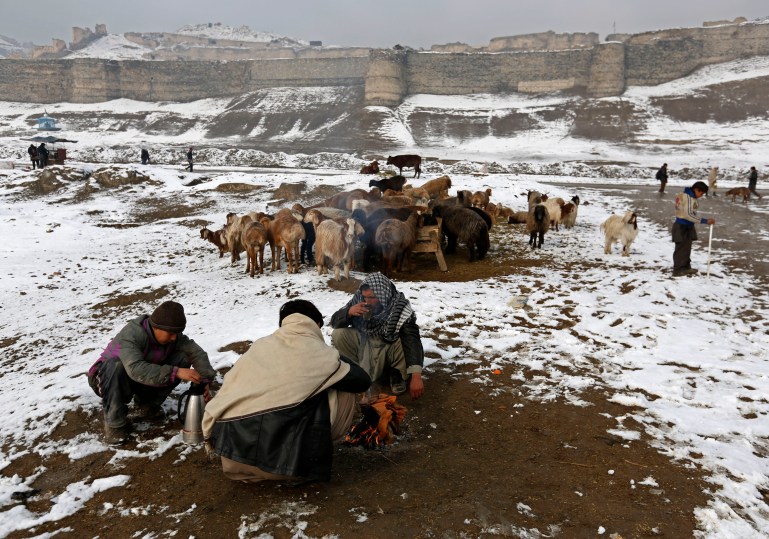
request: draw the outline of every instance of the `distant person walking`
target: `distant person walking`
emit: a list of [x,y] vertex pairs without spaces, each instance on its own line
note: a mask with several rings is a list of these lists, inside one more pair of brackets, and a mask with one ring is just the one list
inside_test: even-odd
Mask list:
[[149,164],[150,158],[149,151],[143,148],[141,151],[141,161],[142,165],[146,165]]
[[709,172],[708,183],[709,193],[708,191],[709,196],[717,197],[716,191],[717,189],[717,177],[719,169],[718,167],[711,167]]
[[753,194],[760,199],[763,197],[756,191],[758,177],[758,173],[756,167],[752,166],[750,170],[749,177],[749,181],[748,188],[752,194]]
[[666,184],[668,180],[668,172],[667,167],[669,166],[665,162],[656,173],[656,178],[660,183],[659,193],[664,193],[665,191]]
[[190,147],[186,155],[187,157],[188,164],[185,168],[185,170],[189,170],[191,173],[193,170],[193,149],[194,148]]
[[32,169],[35,170],[37,166],[38,162],[38,153],[37,148],[33,145],[35,144],[30,144],[28,151],[32,164]]
[[698,205],[698,199],[708,192],[708,187],[704,182],[698,181],[693,184],[691,188],[685,188],[683,192],[677,195],[675,201],[675,219],[672,229],[672,239],[675,244],[673,259],[673,277],[696,274],[698,270],[692,268],[690,256],[693,241],[697,239],[697,235],[695,227],[696,223],[711,225],[715,225],[715,218],[701,218],[697,215]]
[[48,164],[48,160],[49,152],[45,145],[45,143],[41,143],[37,148],[38,158],[38,168],[45,168]]

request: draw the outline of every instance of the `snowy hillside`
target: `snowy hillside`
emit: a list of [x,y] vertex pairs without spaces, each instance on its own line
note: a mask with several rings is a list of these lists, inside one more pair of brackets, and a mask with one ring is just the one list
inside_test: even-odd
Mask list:
[[205,24],[187,25],[180,28],[176,31],[177,34],[212,38],[225,40],[244,41],[262,42],[279,44],[281,46],[308,45],[308,42],[295,39],[266,32],[255,31],[247,26],[243,26],[235,27],[219,23],[203,23]]
[[[35,134],[36,121],[45,108],[66,127],[60,135],[79,141],[68,148],[75,159],[126,162],[136,161],[140,146],[147,145],[165,162],[175,161],[167,141],[174,140],[174,146],[193,145],[210,154],[217,164],[232,166],[253,164],[249,151],[314,154],[320,152],[354,154],[362,159],[394,153],[412,152],[424,155],[430,162],[463,160],[484,163],[584,164],[656,167],[667,161],[673,169],[708,166],[712,163],[742,169],[747,164],[768,165],[765,149],[769,141],[769,93],[763,91],[769,79],[769,57],[756,57],[705,67],[684,78],[654,87],[630,87],[623,96],[599,99],[557,94],[537,96],[519,94],[454,96],[412,95],[396,108],[362,106],[363,90],[355,87],[275,88],[262,90],[234,98],[209,99],[190,103],[151,103],[117,99],[105,103],[43,105],[0,102],[0,159],[24,159],[24,138]],[[137,52],[127,43],[117,40],[111,54]],[[106,37],[90,46],[96,47],[109,41]]]

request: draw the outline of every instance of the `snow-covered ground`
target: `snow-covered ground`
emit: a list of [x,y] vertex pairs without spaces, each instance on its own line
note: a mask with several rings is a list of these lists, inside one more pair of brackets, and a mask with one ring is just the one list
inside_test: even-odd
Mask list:
[[[532,403],[562,397],[580,406],[580,392],[598,383],[613,390],[613,400],[629,406],[612,433],[633,443],[642,433],[624,424],[640,424],[660,449],[686,465],[703,467],[713,483],[710,504],[697,510],[700,537],[759,538],[769,534],[769,511],[762,492],[769,490],[769,399],[769,321],[766,293],[716,261],[710,266],[713,274],[675,280],[661,277],[670,264],[671,246],[666,226],[645,223],[628,259],[604,254],[597,226],[610,214],[625,211],[628,200],[592,190],[586,181],[643,185],[654,184],[645,168],[668,162],[673,170],[704,170],[710,165],[722,166],[721,189],[746,183],[738,177],[753,163],[765,172],[769,123],[755,120],[726,124],[682,124],[661,116],[646,127],[649,140],[675,138],[700,141],[682,146],[634,148],[570,137],[566,126],[555,123],[533,134],[471,141],[437,141],[419,153],[464,160],[451,166],[429,161],[425,176],[448,172],[456,188],[493,188],[493,201],[521,210],[525,205],[521,193],[534,188],[569,199],[573,192],[543,182],[557,181],[589,193],[591,204],[579,208],[578,227],[548,236],[543,250],[580,267],[554,276],[549,268],[468,284],[403,282],[398,285],[412,301],[426,335],[441,335],[447,325],[477,353],[477,384],[484,385],[490,371],[502,365],[523,381],[526,367],[550,373],[527,386]],[[197,194],[215,202],[194,219],[220,224],[227,211],[265,210],[271,191],[283,183],[304,182],[308,192],[321,183],[347,189],[360,185],[360,156],[261,155],[269,165],[301,168],[264,171],[237,167],[213,140],[206,149],[199,126],[180,136],[147,135],[136,130],[96,129],[58,134],[79,141],[69,149],[73,166],[92,171],[95,161],[118,161],[147,142],[176,149],[194,143],[207,180],[194,188],[183,185],[196,177],[169,165],[133,168],[149,172],[156,182],[113,190],[90,184],[94,192],[85,192],[82,179],[62,180],[64,187],[49,196],[25,196],[35,175],[20,168],[0,171],[1,293],[0,347],[4,355],[0,409],[3,418],[0,470],[27,453],[63,454],[74,460],[105,448],[97,431],[54,443],[47,437],[70,409],[98,410],[99,403],[82,377],[101,349],[130,316],[98,307],[110,297],[166,289],[186,306],[189,331],[210,354],[215,368],[232,366],[237,354],[216,351],[233,342],[252,340],[274,331],[275,316],[253,317],[250,305],[225,294],[211,294],[212,283],[238,283],[261,301],[260,312],[277,313],[289,289],[315,302],[328,317],[349,295],[331,289],[311,270],[290,276],[283,271],[250,280],[211,253],[187,218],[164,218],[138,227],[119,228],[98,226],[136,221],[134,199],[152,194],[159,203],[178,204]],[[35,514],[11,499],[11,493],[28,489],[37,476],[0,476],[0,536],[77,513],[96,492],[131,484],[118,468],[125,458],[151,458],[168,451],[185,452],[180,437],[152,440],[137,452],[118,451],[113,460],[119,470],[108,480],[78,482],[61,491],[50,514]],[[506,108],[536,108],[563,104],[569,97],[413,96],[394,112],[389,134],[406,148],[413,144],[408,122],[399,120],[418,107],[497,111]],[[632,88],[621,98],[643,105],[654,95],[682,95],[726,78],[769,73],[769,58],[756,58],[710,67],[680,81],[654,88]],[[121,100],[96,105],[58,104],[47,107],[49,114],[95,110],[117,117],[125,112],[176,113],[198,119],[201,125],[224,110],[229,100],[212,99],[189,104],[143,103]],[[9,120],[4,130],[26,134],[0,138],[0,160],[25,165],[29,117],[42,113],[43,105],[0,102],[0,115]],[[427,369],[457,365],[468,354],[426,337]],[[224,182],[261,185],[248,206],[233,207],[226,194],[213,190]],[[638,163],[638,172],[628,167],[589,167],[579,161]],[[570,302],[573,327],[558,330],[565,300]],[[693,252],[694,265],[706,271],[706,252],[698,245]],[[514,309],[507,301],[526,290],[527,307]],[[520,327],[521,316],[542,329],[537,334]],[[491,176],[475,177],[482,163],[493,163]],[[154,305],[138,302],[129,315],[150,311]],[[766,204],[750,204],[745,211],[768,213]],[[734,133],[749,133],[749,140],[734,141]],[[572,374],[571,365],[579,365],[582,376]],[[506,247],[494,244],[490,257]],[[755,232],[766,236],[769,225]]]
[[[669,265],[671,246],[666,228],[646,223],[628,258],[604,254],[597,227],[609,213],[625,210],[627,200],[590,193],[591,204],[580,207],[577,228],[547,237],[543,253],[557,252],[559,258],[593,265],[554,276],[546,267],[525,278],[515,275],[473,283],[442,283],[439,289],[422,282],[400,282],[399,287],[413,302],[425,334],[440,335],[449,328],[476,353],[477,383],[483,385],[493,369],[503,367],[522,379],[526,367],[551,374],[528,383],[528,396],[534,403],[560,397],[581,405],[580,392],[597,384],[611,388],[613,400],[630,406],[611,434],[633,441],[642,433],[622,423],[631,418],[670,456],[704,467],[713,483],[711,504],[696,511],[702,537],[763,537],[769,530],[768,509],[759,490],[769,489],[767,452],[769,379],[765,366],[769,356],[769,311],[765,295],[715,261],[710,270],[718,277],[660,278]],[[291,290],[316,303],[328,317],[349,295],[329,288],[325,279],[308,270],[292,276],[283,271],[250,280],[214,254],[184,218],[162,219],[136,228],[104,228],[98,224],[135,221],[131,199],[152,194],[159,201],[180,203],[197,193],[219,201],[196,219],[223,223],[225,211],[263,210],[270,199],[269,191],[284,183],[305,182],[308,191],[320,183],[348,189],[360,184],[360,175],[343,171],[277,173],[223,172],[195,187],[183,186],[193,177],[165,167],[146,168],[158,185],[98,190],[86,202],[75,202],[83,181],[66,181],[66,187],[49,196],[21,197],[33,175],[16,169],[0,179],[0,216],[5,244],[0,259],[4,316],[0,327],[5,359],[0,407],[3,418],[1,467],[28,453],[64,454],[73,460],[104,449],[99,431],[52,443],[47,436],[71,409],[100,407],[82,375],[108,340],[130,316],[97,307],[111,297],[166,288],[187,307],[189,331],[210,354],[215,368],[229,367],[238,358],[234,352],[216,352],[230,343],[258,338],[274,331],[275,316],[253,317],[250,303],[234,301],[231,295],[211,293],[212,283],[237,283],[260,300],[260,313],[275,313]],[[154,457],[166,451],[186,451],[179,438],[153,440],[138,452],[118,451],[113,460],[119,470],[111,480],[75,483],[59,494],[52,514],[36,514],[11,501],[10,493],[27,490],[36,477],[0,477],[0,535],[78,512],[89,498],[105,488],[123,488],[131,480],[119,472],[121,458]],[[529,176],[493,175],[485,177],[454,175],[454,186],[491,186],[496,201],[515,208],[523,207],[522,191],[537,189],[568,198],[571,192],[548,186]],[[426,361],[426,370],[466,362],[469,354],[425,338],[425,349],[441,358]],[[225,182],[261,185],[248,206],[235,207],[214,189]],[[557,329],[566,301],[572,306],[570,329]],[[508,301],[529,289],[526,308],[510,308]],[[695,247],[693,265],[706,270],[706,252]],[[520,326],[520,316],[542,329],[538,334]],[[154,305],[137,303],[129,315],[149,311]],[[766,206],[750,206],[748,211],[766,211]],[[490,257],[506,248],[495,244]],[[584,375],[572,374],[574,364]]]

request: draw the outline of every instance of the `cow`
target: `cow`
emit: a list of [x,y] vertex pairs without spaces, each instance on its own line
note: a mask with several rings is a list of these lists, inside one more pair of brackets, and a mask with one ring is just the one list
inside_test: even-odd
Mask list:
[[414,177],[420,177],[421,173],[421,157],[418,155],[397,155],[388,157],[387,162],[388,165],[393,165],[399,169],[399,175],[402,175],[402,168],[414,168],[415,172]]

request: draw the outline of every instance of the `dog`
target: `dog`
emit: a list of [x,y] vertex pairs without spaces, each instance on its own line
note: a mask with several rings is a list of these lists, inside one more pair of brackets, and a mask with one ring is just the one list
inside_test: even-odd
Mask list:
[[725,196],[732,196],[732,202],[735,202],[737,197],[740,196],[743,198],[743,203],[747,203],[750,198],[750,189],[746,187],[740,187],[736,188],[732,188],[725,193]]
[[638,233],[637,216],[633,211],[627,211],[624,216],[620,216],[612,214],[599,226],[605,235],[605,246],[604,250],[605,254],[611,254],[612,245],[616,242],[622,242],[622,256],[625,257],[629,256],[629,250]]

